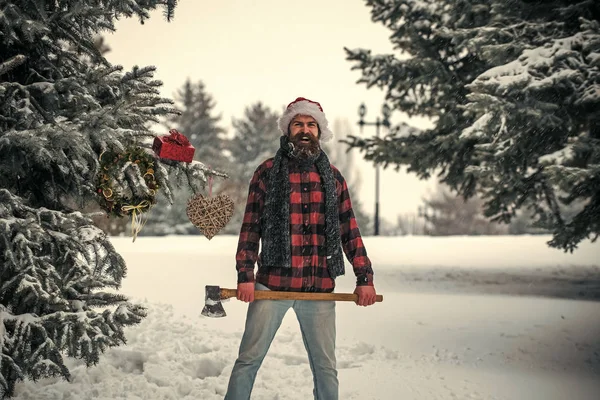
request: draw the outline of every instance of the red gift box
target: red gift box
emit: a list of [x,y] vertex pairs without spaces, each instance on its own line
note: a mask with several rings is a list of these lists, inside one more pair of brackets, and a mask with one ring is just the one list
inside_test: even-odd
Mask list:
[[165,136],[155,137],[152,148],[157,155],[162,158],[191,163],[195,150],[186,137],[174,129],[169,130],[170,136]]

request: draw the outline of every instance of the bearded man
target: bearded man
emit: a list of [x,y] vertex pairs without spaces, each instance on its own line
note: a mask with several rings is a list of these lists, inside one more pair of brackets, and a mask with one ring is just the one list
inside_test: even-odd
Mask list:
[[[338,400],[338,384],[335,351],[335,301],[269,300],[254,301],[254,290],[266,290],[312,292],[332,292],[335,287],[335,278],[345,273],[342,249],[353,268],[356,280],[357,305],[368,306],[375,303],[376,293],[373,283],[373,271],[354,214],[346,182],[339,170],[331,165],[319,142],[330,140],[333,136],[322,108],[318,102],[299,97],[288,105],[278,122],[281,131],[280,148],[274,157],[263,162],[255,171],[249,186],[249,192],[236,255],[237,283],[237,298],[249,303],[244,333],[240,345],[239,356],[234,365],[225,400],[249,400],[258,370],[287,311],[292,308],[297,316],[313,376],[315,400]],[[255,275],[255,262],[259,266]]]

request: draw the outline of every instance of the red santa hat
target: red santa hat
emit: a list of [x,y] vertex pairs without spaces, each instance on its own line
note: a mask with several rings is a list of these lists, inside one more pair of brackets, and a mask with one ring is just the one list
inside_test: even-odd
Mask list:
[[282,116],[278,119],[278,125],[280,130],[284,135],[288,135],[288,127],[293,118],[298,115],[307,115],[313,117],[319,126],[321,133],[320,141],[328,141],[334,136],[328,126],[328,122],[321,106],[319,103],[302,97],[298,97],[288,105]]

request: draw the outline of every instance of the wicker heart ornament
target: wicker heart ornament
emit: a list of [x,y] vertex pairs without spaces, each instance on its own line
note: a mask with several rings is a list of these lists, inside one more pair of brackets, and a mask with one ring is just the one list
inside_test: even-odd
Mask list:
[[234,202],[228,195],[219,195],[215,197],[204,197],[201,193],[188,200],[186,211],[189,220],[210,240],[228,223],[231,218],[234,211]]

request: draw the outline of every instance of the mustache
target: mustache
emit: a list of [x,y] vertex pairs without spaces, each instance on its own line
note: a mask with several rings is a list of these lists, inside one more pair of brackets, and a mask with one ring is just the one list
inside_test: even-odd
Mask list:
[[313,145],[318,145],[319,141],[319,139],[311,134],[307,133],[296,133],[291,139],[290,137],[290,142],[294,143],[292,144],[297,144],[302,142],[302,140],[306,138],[309,139],[310,143]]

